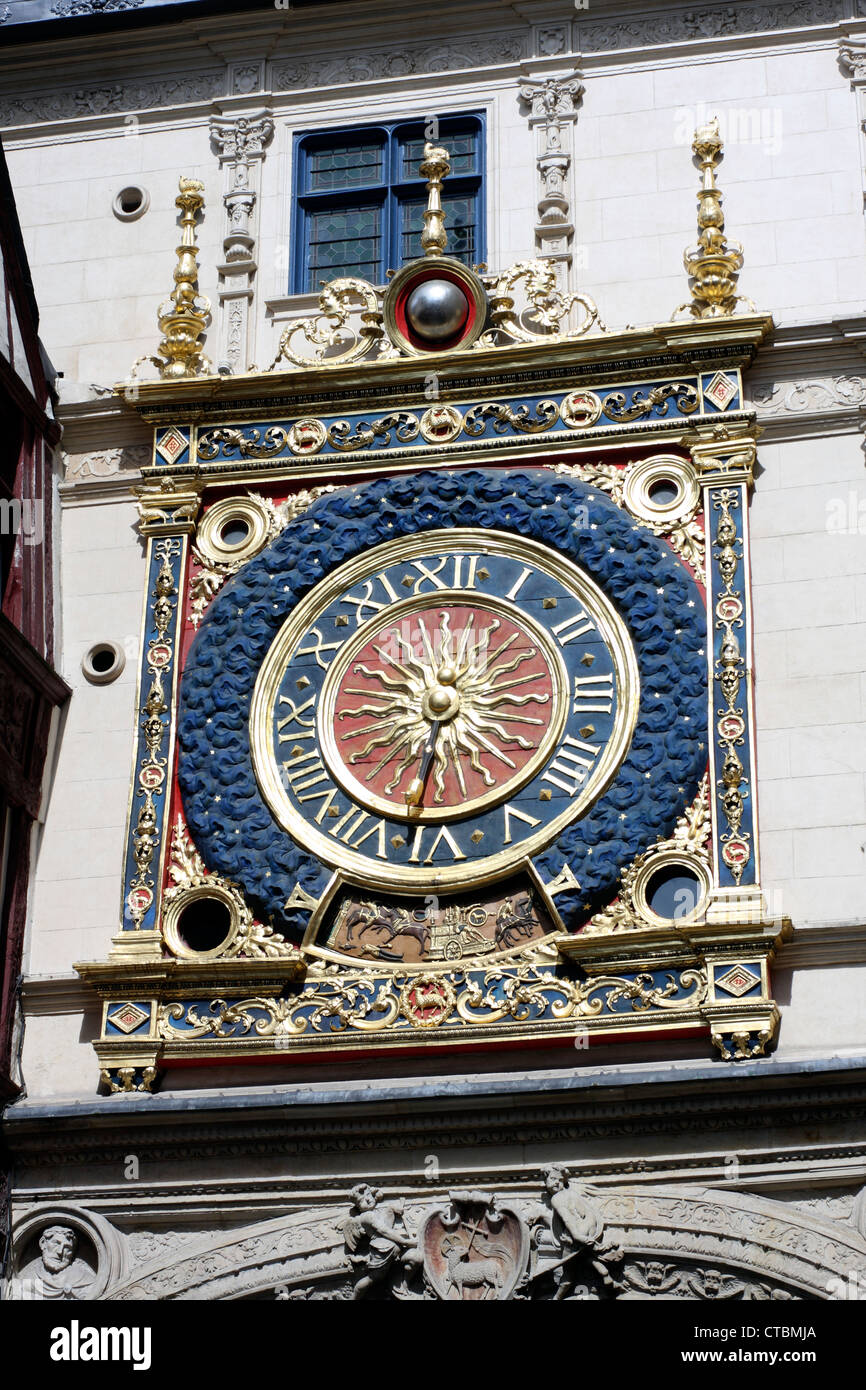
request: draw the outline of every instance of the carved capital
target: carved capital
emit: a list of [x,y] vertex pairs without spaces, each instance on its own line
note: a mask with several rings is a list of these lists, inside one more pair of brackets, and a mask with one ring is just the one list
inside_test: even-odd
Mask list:
[[139,527],[142,535],[177,535],[188,534],[194,530],[201,499],[202,479],[194,479],[181,486],[172,477],[165,476],[157,483],[147,483],[135,489],[140,520]]
[[522,82],[519,89],[519,99],[528,109],[529,124],[545,123],[564,120],[576,121],[581,99],[585,89],[579,74],[575,72],[572,76],[565,78],[549,78],[541,80],[526,79]]
[[852,83],[856,84],[866,82],[866,40],[860,40],[850,38],[840,41],[839,50],[839,60],[842,67],[851,77]]
[[751,424],[747,422],[730,423],[697,430],[683,441],[689,448],[696,472],[701,482],[705,484],[720,477],[730,481],[745,481],[752,485],[756,459],[757,447]]
[[273,136],[274,126],[270,113],[264,110],[252,114],[232,118],[212,117],[210,123],[211,141],[221,164],[238,161],[248,162],[262,157]]

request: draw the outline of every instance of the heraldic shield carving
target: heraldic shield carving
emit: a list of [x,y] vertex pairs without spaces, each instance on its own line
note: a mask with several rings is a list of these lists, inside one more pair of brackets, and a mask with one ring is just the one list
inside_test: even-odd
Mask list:
[[441,1299],[474,1301],[510,1298],[525,1271],[529,1254],[529,1241],[526,1227],[512,1209],[499,1207],[488,1193],[465,1191],[450,1194],[450,1208],[433,1212],[424,1223],[420,1241],[426,1280]]

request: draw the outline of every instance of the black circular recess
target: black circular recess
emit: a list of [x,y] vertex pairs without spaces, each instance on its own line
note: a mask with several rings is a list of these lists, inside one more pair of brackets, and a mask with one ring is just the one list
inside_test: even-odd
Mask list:
[[703,893],[703,887],[697,874],[684,864],[672,864],[661,868],[649,878],[646,887],[646,900],[651,910],[659,917],[672,920],[686,917],[693,913]]
[[176,931],[183,944],[191,951],[205,953],[217,949],[228,937],[231,926],[231,917],[227,905],[215,897],[199,897],[183,908],[179,915]]

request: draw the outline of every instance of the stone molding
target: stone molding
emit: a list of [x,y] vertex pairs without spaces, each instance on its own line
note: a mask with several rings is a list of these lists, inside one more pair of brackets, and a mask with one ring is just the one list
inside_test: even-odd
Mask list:
[[[661,14],[644,9],[605,19],[577,20],[575,48],[587,55],[654,47],[676,43],[694,43],[834,24],[852,16],[849,0],[790,0],[786,3],[743,3],[739,0],[736,4],[690,5],[674,10],[666,6]],[[864,14],[862,0],[853,0],[859,7],[853,13]]]
[[[235,1152],[309,1154],[429,1151],[430,1133],[435,1132],[438,1151],[474,1145],[480,1157],[492,1145],[572,1143],[576,1132],[595,1139],[694,1135],[699,1132],[732,1134],[776,1128],[784,1145],[784,1127],[822,1126],[830,1144],[829,1125],[847,1127],[866,1117],[866,1061],[853,1057],[848,1064],[815,1058],[813,1062],[742,1064],[725,1073],[667,1062],[664,1081],[654,1069],[612,1066],[609,1075],[581,1078],[570,1071],[481,1081],[456,1093],[410,1082],[348,1084],[317,1099],[309,1086],[301,1094],[285,1088],[233,1093],[229,1102],[193,1106],[178,1096],[112,1097],[74,1102],[19,1102],[5,1114],[5,1140],[20,1170],[37,1170],[60,1163],[92,1165],[122,1161],[133,1133],[136,1151],[153,1163],[220,1158],[229,1142]],[[847,1156],[853,1148],[847,1139],[838,1150]],[[797,1153],[797,1140],[790,1138],[791,1153]],[[810,1148],[803,1163],[815,1159]],[[148,1127],[140,1126],[143,1108]],[[50,1129],[50,1150],[44,1139]]]

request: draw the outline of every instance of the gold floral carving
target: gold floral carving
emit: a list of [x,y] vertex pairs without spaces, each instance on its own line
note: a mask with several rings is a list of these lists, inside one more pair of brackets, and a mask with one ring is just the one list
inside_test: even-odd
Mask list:
[[152,621],[156,634],[150,638],[145,656],[145,665],[151,683],[140,710],[145,748],[138,771],[136,794],[142,801],[132,832],[132,854],[136,867],[127,892],[126,906],[135,930],[140,930],[142,921],[155,897],[154,859],[159,841],[159,821],[153,797],[165,783],[168,759],[161,751],[170,726],[163,720],[169,709],[163,682],[163,671],[170,668],[173,654],[173,638],[169,631],[176,610],[177,592],[171,562],[181,551],[181,541],[167,538],[156,542],[154,553],[160,563],[153,592]]
[[744,710],[739,703],[742,687],[746,679],[746,667],[736,632],[744,627],[744,596],[735,586],[742,556],[737,552],[738,536],[732,512],[740,507],[739,488],[722,488],[714,493],[713,508],[719,513],[714,548],[724,590],[715,597],[716,628],[723,634],[716,666],[716,678],[725,706],[716,711],[718,739],[724,752],[718,795],[728,828],[721,836],[722,857],[738,886],[751,855],[750,834],[742,826],[746,798],[749,793],[745,769],[737,751],[745,743],[746,725]]
[[[490,305],[490,328],[481,335],[476,345],[477,349],[495,348],[507,343],[527,343],[581,337],[594,327],[601,332],[608,331],[593,300],[587,296],[574,292],[564,292],[558,287],[556,265],[551,259],[539,259],[517,262],[500,274],[483,276],[481,280],[488,292]],[[564,326],[564,322],[577,306],[581,310],[575,327]],[[522,310],[518,309],[515,290],[521,283],[526,304]]]

